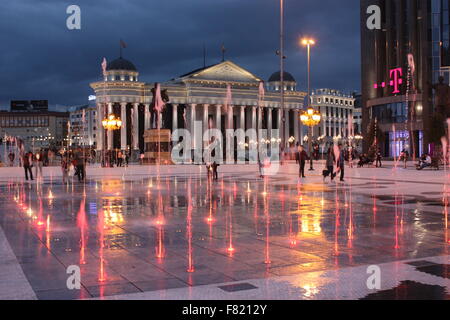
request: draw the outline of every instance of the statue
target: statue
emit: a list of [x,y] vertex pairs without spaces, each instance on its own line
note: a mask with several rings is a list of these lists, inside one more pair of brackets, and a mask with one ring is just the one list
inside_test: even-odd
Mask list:
[[449,107],[450,89],[449,85],[444,82],[444,77],[440,76],[439,78],[439,82],[438,83],[431,86],[435,91],[435,104],[437,108],[437,112],[441,114],[446,119],[449,115],[450,117]]
[[[152,130],[157,128],[157,113],[158,113],[155,107],[156,97],[156,93],[157,83],[155,83],[154,88],[151,89],[152,95],[153,96],[152,101],[150,105],[150,110],[151,116],[150,121]],[[168,123],[169,113],[168,109],[166,105],[164,105],[163,109],[161,113],[162,121],[161,128],[159,129],[167,129],[170,124]],[[170,101],[170,99],[167,93],[167,89],[163,89],[165,90],[161,90],[161,97],[164,103],[166,104],[166,103]]]

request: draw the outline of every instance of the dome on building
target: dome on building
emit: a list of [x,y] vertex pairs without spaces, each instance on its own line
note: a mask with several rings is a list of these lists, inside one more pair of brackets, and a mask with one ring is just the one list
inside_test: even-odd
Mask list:
[[137,71],[137,70],[134,64],[131,62],[121,57],[108,63],[106,70],[109,71],[115,70],[126,71]]
[[[271,75],[271,76],[268,81],[269,82],[280,82],[281,80],[281,72],[279,71]],[[284,72],[284,81],[287,82],[296,82],[295,78],[289,73],[288,72]]]

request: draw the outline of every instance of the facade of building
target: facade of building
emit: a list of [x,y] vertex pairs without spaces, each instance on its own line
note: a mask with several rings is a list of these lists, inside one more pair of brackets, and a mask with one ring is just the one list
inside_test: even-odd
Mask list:
[[69,140],[69,144],[73,146],[96,147],[97,119],[96,106],[85,105],[85,106],[72,107],[69,109],[70,115]]
[[[402,149],[408,149],[418,155],[429,150],[430,140],[431,117],[435,111],[433,104],[433,91],[431,85],[437,82],[439,76],[444,76],[449,82],[450,50],[449,27],[449,0],[361,0],[362,101],[363,131],[367,130],[370,123],[376,120],[385,137],[380,143],[380,150],[386,156],[394,157],[399,155]],[[366,12],[371,5],[377,5],[381,10],[381,29],[368,28],[367,20],[371,16]]]
[[62,112],[40,111],[33,112],[0,112],[0,136],[10,136],[20,138],[24,143],[26,148],[34,148],[34,149],[55,147],[57,148],[62,147],[67,145],[67,141],[69,114]]
[[[352,95],[344,94],[337,90],[329,89],[318,89],[313,92],[311,98],[311,106],[322,113],[322,121],[316,129],[314,135],[319,137],[338,138],[347,138],[349,135],[349,120],[355,129],[354,119],[355,113],[355,99]],[[356,129],[352,131],[356,133]]]
[[[196,70],[161,84],[161,90],[166,92],[169,100],[166,104],[163,112],[164,122],[161,126],[172,131],[183,128],[189,130],[192,135],[199,134],[194,126],[195,121],[202,121],[202,130],[211,129],[220,129],[223,133],[224,129],[280,128],[283,115],[286,122],[285,131],[286,137],[294,137],[295,141],[300,141],[302,129],[298,119],[306,93],[297,91],[295,79],[286,72],[284,116],[280,107],[280,73],[274,73],[268,83],[264,98],[260,104],[259,86],[263,80],[230,61],[225,61],[218,64]],[[112,113],[123,121],[120,130],[113,131],[99,130],[96,134],[98,151],[118,149],[123,150],[131,150],[133,154],[144,153],[144,134],[146,130],[157,127],[152,104],[154,84],[139,82],[139,74],[134,64],[127,60],[120,58],[108,63],[103,81],[92,83],[91,87],[95,92],[97,103],[97,124]],[[228,85],[231,85],[232,95],[231,106],[225,111],[225,105]]]

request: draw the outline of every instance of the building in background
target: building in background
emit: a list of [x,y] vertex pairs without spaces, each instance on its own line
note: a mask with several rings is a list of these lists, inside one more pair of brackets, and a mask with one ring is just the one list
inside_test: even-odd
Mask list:
[[361,135],[363,130],[362,129],[362,95],[359,93],[353,93],[354,103],[353,120],[354,118],[354,130],[355,134],[357,134]]
[[96,147],[97,122],[96,115],[96,108],[95,103],[82,106],[72,107],[69,108],[70,118],[69,136],[69,140],[70,146],[75,147],[83,146],[84,147]]
[[[253,128],[280,129],[282,118],[286,119],[285,136],[293,138],[298,141],[302,127],[299,121],[299,113],[303,108],[305,93],[296,90],[295,78],[285,72],[286,85],[284,111],[280,107],[280,72],[273,74],[268,83],[267,91],[261,104],[260,102],[259,87],[263,80],[230,61],[224,61],[214,65],[198,69],[161,84],[161,90],[167,92],[169,100],[163,113],[164,122],[161,127],[174,131],[178,129],[188,129],[194,136],[209,128],[221,130],[223,134],[226,129],[243,129],[247,130]],[[130,150],[135,157],[144,151],[144,131],[156,128],[155,113],[151,108],[153,96],[151,91],[155,85],[139,81],[139,73],[133,63],[121,57],[107,64],[104,78],[90,85],[95,92],[97,107],[97,124],[108,116],[113,115],[123,121],[120,130],[98,130],[97,135],[97,151],[117,150]],[[226,107],[227,85],[231,86],[232,94],[230,105]],[[200,129],[194,125],[196,121],[201,121]]]
[[[343,93],[337,90],[331,89],[318,89],[313,91],[311,99],[312,101],[311,106],[322,113],[322,121],[315,129],[314,136],[325,138],[330,140],[349,137],[349,122],[351,122],[354,129],[355,103],[355,99],[353,95]],[[353,130],[356,135],[356,130]]]
[[69,118],[69,114],[64,112],[38,111],[4,111],[0,112],[0,136],[5,137],[5,136],[14,137],[20,139],[24,142],[26,148],[30,149],[51,148],[60,148],[67,145],[67,126]]
[[[390,157],[398,156],[404,147],[417,155],[429,150],[431,139],[430,131],[432,114],[434,113],[432,84],[437,83],[439,76],[444,76],[448,84],[450,73],[449,0],[431,0],[427,1],[417,0],[400,1],[384,0],[361,0],[361,37],[363,130],[366,134],[371,122],[377,121],[383,137],[378,146],[383,154]],[[372,5],[378,5],[381,10],[381,29],[370,30],[367,25],[367,8]],[[366,150],[371,146],[365,145]]]

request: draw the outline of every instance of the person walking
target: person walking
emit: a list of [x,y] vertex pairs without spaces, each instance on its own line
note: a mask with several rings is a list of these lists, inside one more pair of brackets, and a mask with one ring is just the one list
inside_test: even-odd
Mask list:
[[382,166],[382,158],[381,153],[379,149],[377,149],[376,158],[376,168],[381,168]]
[[326,155],[326,170],[325,170],[323,175],[324,177],[324,182],[326,178],[329,175],[331,179],[331,181],[333,181],[336,175],[334,172],[335,158],[332,148],[329,148]]
[[405,149],[403,149],[401,153],[401,161],[403,161],[404,165],[404,169],[407,169],[407,163],[409,159],[409,152]]
[[64,155],[61,159],[61,164],[62,176],[63,184],[66,184],[68,180],[69,172],[69,161],[67,157],[65,156]]
[[305,175],[305,169],[306,161],[310,160],[307,154],[302,145],[301,144],[298,148],[298,151],[296,155],[296,161],[299,165],[299,177],[302,178],[306,178]]
[[13,167],[14,166],[15,154],[12,152],[10,152],[8,156],[10,164],[10,167]]
[[75,153],[76,167],[76,171],[78,179],[79,183],[80,182],[84,181],[85,177],[85,160],[83,156],[83,154],[81,150],[77,150],[76,155]]
[[345,182],[344,178],[345,172],[345,153],[341,143],[340,145],[339,143],[339,157],[337,161],[337,164],[338,170],[340,173],[340,180],[341,182]]
[[22,162],[25,172],[25,177],[26,181],[28,181],[30,176],[31,181],[32,180],[35,180],[33,179],[32,168],[32,164],[33,154],[30,152],[26,152],[23,157]]

